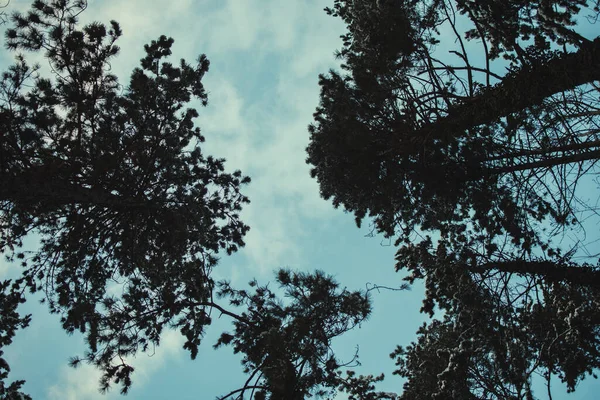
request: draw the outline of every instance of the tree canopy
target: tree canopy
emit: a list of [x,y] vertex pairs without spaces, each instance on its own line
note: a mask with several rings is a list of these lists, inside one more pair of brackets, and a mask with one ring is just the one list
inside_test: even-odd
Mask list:
[[321,97],[309,131],[308,161],[324,198],[354,214],[358,225],[367,217],[374,218],[374,230],[397,239],[396,269],[407,271],[406,280],[424,279],[427,290],[422,310],[433,315],[436,305],[445,315],[419,330],[419,341],[394,353],[400,367],[397,372],[408,379],[403,398],[532,398],[530,385],[533,372],[541,372],[550,386],[550,377],[557,374],[571,391],[584,376],[598,367],[600,352],[599,321],[594,311],[599,299],[600,272],[594,259],[576,262],[573,257],[578,248],[566,248],[553,241],[557,232],[581,227],[581,216],[594,209],[580,197],[576,185],[596,168],[599,157],[599,123],[600,37],[587,37],[578,29],[586,18],[598,18],[600,3],[592,1],[476,1],[451,0],[355,1],[337,0],[325,11],[345,22],[347,29],[340,52],[341,69],[320,76]]
[[[205,139],[193,122],[199,113],[188,105],[193,99],[206,106],[208,98],[201,79],[209,70],[209,60],[202,54],[193,65],[183,60],[176,64],[167,61],[174,40],[163,36],[145,46],[146,55],[124,88],[110,71],[110,64],[119,51],[116,42],[122,33],[118,23],[78,25],[78,15],[87,7],[84,1],[61,0],[47,1],[36,0],[27,14],[13,13],[12,27],[5,32],[7,49],[40,52],[47,58],[51,73],[44,73],[39,65],[30,66],[22,54],[0,79],[0,178],[3,184],[0,190],[0,248],[10,260],[22,263],[22,277],[13,282],[11,291],[42,291],[52,312],[59,314],[65,331],[85,333],[89,349],[84,359],[104,370],[102,386],[107,389],[110,382],[121,383],[124,391],[129,387],[132,368],[122,359],[157,343],[164,328],[177,327],[186,338],[185,346],[194,358],[205,327],[210,321],[208,310],[214,285],[209,275],[221,250],[230,254],[245,244],[243,238],[249,228],[239,218],[240,209],[250,201],[240,191],[250,180],[239,171],[225,172],[224,160],[202,153],[201,144]],[[24,235],[38,233],[41,243],[38,250],[22,249]]]
[[339,386],[354,388],[356,384],[341,376],[340,368],[351,364],[355,359],[344,363],[337,359],[331,348],[332,339],[352,329],[366,319],[372,310],[367,292],[339,290],[339,284],[319,270],[313,274],[295,273],[280,269],[276,278],[286,300],[279,299],[274,291],[267,286],[259,286],[255,280],[249,284],[255,288],[253,294],[243,290],[236,290],[225,282],[220,283],[218,296],[229,298],[230,304],[237,307],[244,305],[245,309],[240,315],[234,315],[234,333],[224,332],[214,347],[231,344],[235,353],[243,353],[242,365],[249,377],[244,386],[220,398],[224,400],[229,398],[242,399],[247,391],[253,399],[288,400],[302,400],[318,394],[322,398],[333,398]]
[[[355,215],[357,224],[372,217],[374,231],[396,239],[396,268],[409,284],[423,279],[426,291],[421,310],[432,318],[418,330],[415,342],[392,351],[397,375],[406,379],[401,399],[535,399],[546,394],[533,391],[535,375],[546,381],[548,399],[555,376],[570,390],[600,367],[600,268],[594,258],[576,259],[577,248],[560,243],[557,233],[582,228],[585,215],[595,209],[579,195],[581,183],[596,170],[600,151],[600,37],[589,37],[580,27],[585,18],[600,18],[600,2],[587,0],[491,1],[445,0],[336,0],[325,11],[348,26],[338,53],[342,68],[320,76],[321,97],[311,126],[307,160],[325,198]],[[83,333],[88,351],[71,359],[73,367],[84,361],[100,369],[102,392],[117,384],[124,395],[132,385],[133,368],[127,360],[158,345],[165,329],[178,329],[185,338],[184,347],[194,359],[214,312],[232,318],[232,330],[222,333],[213,347],[229,347],[240,356],[246,380],[220,399],[288,400],[314,397],[332,399],[342,390],[350,400],[397,399],[396,394],[376,390],[384,375],[357,376],[351,368],[359,357],[341,361],[331,349],[334,339],[365,322],[371,313],[370,290],[349,291],[324,272],[277,271],[274,287],[253,280],[245,290],[211,278],[221,254],[239,251],[249,228],[239,217],[248,200],[242,190],[251,180],[240,171],[226,172],[225,160],[204,153],[195,104],[207,105],[208,97],[202,81],[210,66],[205,54],[192,63],[169,61],[174,40],[163,35],[145,46],[145,54],[125,87],[111,71],[122,32],[118,22],[79,24],[79,16],[87,8],[86,0],[34,0],[28,13],[14,13],[5,36],[8,50],[43,55],[49,66],[31,65],[21,53],[0,79],[0,252],[21,268],[19,278],[0,282],[0,399],[24,398],[21,380],[8,384],[10,368],[1,351],[32,318],[19,312],[19,305],[37,292],[68,333]],[[36,235],[40,246],[28,249],[24,240]]]
[[[18,308],[31,293],[41,292],[51,312],[60,315],[63,328],[69,333],[80,332],[86,338],[87,352],[70,360],[74,368],[84,361],[101,369],[100,390],[104,392],[117,383],[125,395],[131,387],[133,368],[127,360],[139,353],[154,349],[166,329],[178,329],[185,338],[184,347],[194,359],[213,312],[232,318],[234,331],[222,333],[215,347],[228,346],[243,355],[242,366],[249,380],[222,398],[243,399],[246,393],[255,399],[302,399],[316,395],[334,397],[338,390],[375,399],[390,397],[374,391],[373,383],[383,378],[356,376],[351,372],[342,377],[341,369],[354,363],[357,357],[344,363],[336,358],[331,347],[332,340],[366,320],[372,311],[368,291],[348,291],[323,272],[302,273],[280,270],[276,276],[278,290],[250,281],[253,292],[233,288],[228,281],[214,282],[210,275],[221,251],[231,254],[243,246],[248,227],[240,219],[240,210],[250,201],[240,190],[251,181],[239,171],[225,172],[225,160],[204,154],[201,145],[205,139],[194,122],[200,113],[189,105],[194,101],[206,107],[208,99],[202,80],[210,66],[204,54],[192,65],[183,60],[175,65],[168,60],[174,40],[163,35],[144,47],[146,54],[125,88],[111,72],[111,63],[120,51],[116,44],[122,32],[118,22],[111,21],[109,26],[96,22],[80,27],[78,18],[88,5],[84,0],[34,0],[30,12],[11,14],[12,26],[5,33],[8,50],[43,53],[51,71],[29,64],[22,53],[0,78],[0,249],[10,263],[21,265],[21,277],[0,282],[0,349],[8,346],[19,329],[27,327],[32,316],[20,316]],[[31,398],[20,391],[25,381],[8,382],[9,364],[0,357],[0,399]],[[39,246],[30,250],[23,241],[33,235],[39,237]]]

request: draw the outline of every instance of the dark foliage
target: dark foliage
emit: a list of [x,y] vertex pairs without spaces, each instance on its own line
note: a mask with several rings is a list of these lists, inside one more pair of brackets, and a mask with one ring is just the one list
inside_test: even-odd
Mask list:
[[[123,393],[130,387],[132,369],[125,358],[158,344],[162,330],[174,326],[186,337],[185,346],[194,358],[205,327],[211,322],[207,312],[214,285],[209,274],[217,262],[216,254],[224,249],[229,255],[244,244],[243,237],[249,228],[239,220],[239,211],[248,200],[239,189],[251,180],[239,172],[225,173],[224,160],[203,154],[200,145],[205,139],[193,122],[199,113],[186,105],[193,100],[208,104],[202,80],[210,65],[204,54],[192,66],[182,59],[177,65],[167,61],[174,40],[163,36],[145,46],[146,56],[132,73],[128,86],[123,88],[110,72],[110,63],[120,50],[115,43],[122,33],[118,23],[78,25],[78,16],[86,7],[85,0],[36,0],[27,14],[12,14],[12,27],[5,32],[8,49],[42,52],[52,69],[46,78],[39,66],[30,66],[21,54],[0,80],[0,248],[10,260],[22,263],[23,276],[15,290],[43,291],[51,311],[60,314],[64,330],[84,332],[89,348],[84,360],[103,369],[102,390],[106,390],[112,382],[121,384]],[[42,243],[37,251],[22,250],[22,239],[29,233],[38,233]]]
[[[396,269],[407,271],[409,283],[424,278],[427,290],[422,311],[433,315],[436,306],[444,311],[444,318],[420,329],[418,342],[393,354],[399,357],[400,374],[408,378],[404,398],[534,398],[529,386],[533,372],[560,377],[570,389],[599,366],[600,342],[596,312],[600,272],[593,261],[575,263],[573,256],[577,248],[566,250],[552,240],[557,233],[580,226],[580,219],[595,206],[578,197],[576,187],[582,176],[595,170],[600,154],[598,84],[600,77],[600,38],[586,38],[576,31],[576,20],[599,17],[600,5],[597,1],[477,1],[449,0],[355,1],[337,0],[326,12],[345,21],[348,30],[339,53],[343,69],[320,76],[321,98],[310,131],[307,161],[320,185],[322,196],[355,215],[358,225],[368,216],[374,219],[373,229],[397,240]],[[577,315],[579,324],[566,324]]]
[[[21,294],[15,289],[18,289],[18,283],[12,283],[7,280],[0,283],[0,349],[10,345],[15,334],[18,329],[27,327],[30,321],[30,316],[21,317],[17,311],[18,306],[25,301]],[[10,369],[9,365],[3,357],[2,359],[3,351],[0,350],[0,399],[7,400],[11,399],[32,400],[29,396],[21,392],[20,389],[25,382],[21,380],[8,384],[6,382]]]
[[318,271],[314,274],[296,273],[280,269],[276,279],[284,299],[277,298],[277,293],[266,286],[259,286],[256,281],[249,282],[255,293],[234,289],[225,281],[219,285],[219,296],[228,298],[232,306],[244,306],[245,311],[238,315],[234,315],[234,333],[223,333],[215,346],[231,345],[235,353],[243,353],[242,365],[249,377],[243,387],[221,398],[245,399],[244,394],[248,394],[253,399],[288,400],[300,400],[314,396],[333,396],[338,386],[353,387],[357,384],[341,378],[340,368],[349,364],[340,362],[333,353],[331,343],[334,338],[354,328],[369,316],[371,308],[367,293],[339,290],[339,285],[330,277]]
[[[563,43],[569,39],[545,37],[545,27],[536,22],[535,34],[547,39],[527,49],[527,58],[522,60],[516,55],[519,44],[487,45],[488,41],[506,40],[483,30],[494,25],[495,20],[475,21],[484,37],[483,67],[471,65],[464,38],[455,22],[458,12],[474,14],[472,2],[428,1],[407,1],[353,2],[338,1],[328,12],[343,19],[348,25],[349,33],[343,37],[344,46],[340,52],[343,74],[333,71],[320,77],[321,101],[310,129],[311,135],[307,161],[314,166],[312,174],[320,182],[322,195],[355,214],[358,222],[368,215],[375,217],[377,229],[389,235],[408,232],[417,226],[427,229],[449,229],[446,224],[463,220],[473,213],[478,227],[493,235],[498,231],[506,232],[518,246],[527,251],[540,240],[528,222],[550,218],[558,225],[573,224],[571,191],[562,196],[557,192],[567,184],[558,176],[555,183],[550,181],[557,168],[575,165],[568,182],[575,181],[598,157],[594,87],[581,88],[599,78],[600,41],[582,40],[576,52],[559,51],[549,46],[554,42]],[[459,63],[447,64],[435,57],[435,50],[440,41],[438,30],[443,26],[456,32]],[[500,54],[509,59],[509,73],[500,77],[489,66]],[[574,10],[566,16],[555,15],[556,20],[573,19]],[[523,27],[522,40],[534,35]],[[466,37],[475,38],[478,31],[468,31]],[[510,11],[500,10],[503,22]]]
[[499,272],[484,278],[470,273],[465,269],[447,262],[437,270],[436,274],[444,274],[445,281],[455,281],[456,285],[440,285],[434,294],[444,309],[444,317],[419,328],[417,341],[406,348],[399,347],[392,355],[397,361],[399,368],[395,373],[408,379],[404,387],[403,398],[412,399],[534,399],[531,382],[533,376],[541,376],[546,382],[549,392],[552,375],[566,384],[569,391],[574,391],[580,379],[600,368],[600,338],[597,327],[600,323],[598,305],[600,292],[596,289],[561,282],[543,283],[531,278],[522,279],[516,284]]

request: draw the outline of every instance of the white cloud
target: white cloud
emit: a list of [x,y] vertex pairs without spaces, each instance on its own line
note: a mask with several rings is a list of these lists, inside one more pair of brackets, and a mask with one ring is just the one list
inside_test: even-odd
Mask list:
[[206,109],[208,112],[201,110],[202,115],[199,119],[199,124],[202,130],[214,132],[219,132],[220,137],[216,139],[231,141],[239,139],[239,136],[246,136],[247,129],[244,128],[245,122],[242,115],[245,105],[243,100],[240,96],[239,92],[231,81],[217,75],[216,79],[208,79],[205,85],[210,91],[209,96],[210,108]]
[[76,369],[65,366],[61,367],[61,379],[57,384],[53,385],[47,390],[48,400],[96,400],[105,399],[109,400],[112,396],[112,394],[105,396],[101,395],[98,390],[99,384],[100,372],[91,366],[86,365],[82,365]]
[[[309,167],[305,162],[308,139],[307,128],[318,100],[317,74],[331,67],[337,37],[342,33],[342,26],[326,15],[315,16],[308,12],[306,3],[294,3],[289,8],[272,4],[262,8],[264,12],[261,29],[262,44],[256,44],[261,50],[290,47],[288,52],[280,52],[275,58],[259,61],[257,65],[242,68],[242,81],[239,76],[225,76],[219,69],[221,62],[213,67],[205,82],[209,93],[209,107],[201,111],[198,123],[207,138],[206,147],[209,153],[225,157],[229,169],[240,169],[254,179],[246,191],[252,202],[242,214],[245,222],[252,227],[246,239],[247,245],[242,251],[249,261],[253,270],[262,273],[287,264],[293,265],[301,261],[302,251],[297,247],[298,239],[305,234],[300,228],[305,218],[326,219],[333,214],[331,205],[320,198],[317,184],[309,175]],[[258,93],[248,93],[234,83],[260,79],[257,72],[274,69],[275,75],[267,77],[263,87],[257,83]],[[240,15],[233,13],[231,23],[238,24]],[[244,17],[251,21],[254,17],[251,11]],[[299,17],[292,17],[293,10],[299,11]],[[231,6],[231,1],[221,12]],[[279,30],[285,39],[280,39]]]
[[162,335],[160,345],[156,347],[155,352],[150,354],[140,353],[132,363],[135,369],[135,379],[141,384],[151,379],[153,374],[163,365],[169,360],[175,358],[179,355],[182,356],[187,354],[182,348],[184,343],[184,339],[179,331],[173,330],[168,330]]
[[222,51],[243,50],[247,50],[253,47],[260,33],[261,21],[261,13],[260,8],[256,7],[252,1],[242,1],[228,0],[222,8],[206,17],[202,22],[207,28],[205,32],[209,33],[212,40],[208,41],[209,49],[213,52]]
[[[89,365],[83,364],[75,369],[67,366],[61,367],[60,377],[58,382],[47,389],[47,399],[52,400],[107,400],[121,398],[118,385],[113,385],[110,391],[104,395],[99,392],[99,380],[101,376],[100,371]],[[138,388],[151,379],[153,374],[170,359],[182,354],[183,339],[178,331],[169,330],[163,334],[160,345],[154,352],[149,354],[141,353],[130,362],[135,369],[131,379],[134,381],[134,388]]]
[[251,268],[264,276],[271,271],[287,264],[294,265],[299,261],[300,252],[296,244],[299,231],[299,224],[293,210],[264,198],[263,204],[256,207],[248,209],[244,216],[252,228],[246,238],[247,246],[242,251],[251,263]]

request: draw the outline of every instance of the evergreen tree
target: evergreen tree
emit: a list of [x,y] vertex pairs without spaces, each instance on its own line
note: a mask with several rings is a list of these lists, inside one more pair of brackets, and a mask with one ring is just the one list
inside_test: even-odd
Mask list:
[[[471,218],[482,231],[507,233],[522,250],[529,251],[540,239],[530,224],[548,218],[562,226],[573,223],[573,185],[582,174],[593,166],[597,157],[598,135],[594,80],[599,76],[600,39],[592,41],[582,38],[577,43],[566,33],[562,36],[548,34],[545,19],[535,2],[491,2],[407,1],[354,2],[337,1],[329,13],[343,19],[349,27],[339,57],[344,61],[341,74],[334,71],[320,77],[321,101],[310,129],[311,135],[307,162],[313,165],[312,174],[320,183],[322,195],[355,214],[358,222],[368,215],[375,217],[377,230],[388,234],[410,232],[414,228],[450,230],[449,224]],[[452,64],[436,58],[435,49],[440,42],[438,31],[441,26],[455,30],[459,63]],[[496,32],[495,23],[509,24],[512,17],[520,28],[506,27],[502,31],[520,32],[521,42],[534,38],[535,42],[525,49]],[[559,22],[567,32],[583,1],[573,1],[564,13],[553,12],[552,27]],[[471,65],[465,37],[470,40],[479,37],[483,44],[482,67]],[[469,16],[476,29],[461,33],[456,21],[458,12]],[[493,72],[493,62],[502,56],[507,60],[509,72],[503,76]],[[485,14],[478,5],[489,4],[495,18],[474,17],[474,13]],[[562,178],[557,169],[570,167],[568,178]],[[510,9],[512,4],[521,11],[512,16]],[[556,50],[554,44],[566,45],[564,51]],[[569,53],[567,44],[577,50]]]
[[[407,281],[424,278],[427,290],[422,311],[433,314],[436,306],[444,311],[444,318],[421,330],[420,337],[436,338],[393,354],[399,356],[400,374],[409,378],[404,397],[410,398],[429,384],[431,392],[422,391],[422,399],[436,394],[444,398],[532,398],[529,386],[533,370],[559,376],[572,391],[578,381],[598,367],[600,341],[597,318],[593,310],[599,298],[600,272],[594,262],[573,262],[574,249],[566,252],[552,241],[554,234],[579,225],[578,216],[592,206],[577,197],[576,186],[583,175],[595,170],[600,153],[598,86],[600,75],[600,38],[588,38],[577,31],[577,20],[600,15],[600,3],[581,0],[559,1],[529,1],[403,0],[357,1],[337,0],[326,12],[345,21],[347,29],[339,55],[343,69],[320,76],[321,97],[310,132],[307,162],[313,166],[311,173],[319,182],[322,196],[355,215],[358,225],[367,216],[374,218],[374,230],[397,239],[396,269],[408,271]],[[475,351],[466,356],[459,346],[468,339]],[[564,319],[583,318],[578,325],[564,325]],[[442,350],[438,346],[444,346],[443,355],[432,364],[428,361]],[[523,328],[540,334],[523,338]],[[509,354],[516,365],[500,361]],[[542,312],[548,322],[538,319]]]
[[[569,392],[574,391],[578,383],[588,374],[595,376],[595,372],[600,366],[600,342],[598,335],[600,297],[597,289],[565,282],[545,282],[533,277],[522,277],[518,283],[498,271],[484,278],[446,260],[436,272],[439,286],[427,285],[443,310],[443,316],[423,325],[417,333],[418,340],[405,348],[399,346],[392,355],[397,361],[398,369],[395,373],[407,379],[401,399],[530,399],[545,398],[551,391],[551,382],[553,375],[565,383]],[[533,393],[532,379],[545,380],[548,393]],[[443,286],[442,282],[456,282]]]
[[[243,237],[249,228],[239,220],[239,211],[248,200],[239,190],[250,180],[239,172],[224,173],[224,160],[202,154],[200,144],[205,140],[192,121],[199,113],[186,105],[194,98],[207,105],[207,96],[201,81],[210,64],[203,54],[195,67],[182,60],[177,67],[167,61],[174,40],[163,36],[145,46],[146,54],[124,89],[110,72],[110,61],[118,54],[117,39],[122,35],[119,25],[112,20],[109,28],[99,22],[78,28],[78,15],[86,9],[85,1],[65,0],[35,1],[29,14],[12,14],[13,26],[6,33],[8,49],[45,52],[53,75],[44,78],[41,66],[30,66],[21,54],[2,77],[0,112],[0,175],[4,184],[0,189],[1,219],[0,248],[10,262],[19,263],[24,270],[20,278],[2,283],[0,298],[3,317],[0,326],[0,348],[10,344],[17,329],[27,327],[31,316],[20,317],[16,307],[26,300],[22,293],[42,291],[52,313],[60,314],[63,328],[68,332],[83,332],[89,347],[84,357],[73,357],[70,364],[91,363],[103,371],[99,388],[105,392],[115,382],[125,394],[132,384],[132,367],[126,359],[157,344],[164,329],[177,328],[186,338],[185,347],[194,359],[213,311],[233,317],[234,332],[222,334],[215,347],[230,345],[236,353],[244,353],[243,367],[250,377],[243,386],[222,398],[304,399],[313,395],[334,396],[338,388],[362,399],[382,399],[391,397],[374,391],[373,383],[382,378],[342,376],[341,369],[355,362],[342,363],[332,354],[331,341],[366,320],[372,308],[367,293],[341,289],[331,276],[280,271],[276,279],[286,300],[277,299],[277,292],[251,281],[254,293],[233,288],[228,282],[214,283],[210,275],[221,249],[230,254],[244,245]],[[0,398],[19,398],[23,381],[5,384],[10,368],[0,357]],[[38,250],[23,249],[23,238],[36,233],[42,243]],[[231,311],[214,299],[214,294],[233,305]]]
[[[193,66],[182,59],[177,65],[167,61],[174,40],[163,36],[145,46],[146,54],[125,88],[110,71],[110,64],[120,49],[115,44],[123,32],[114,20],[108,26],[95,22],[80,28],[77,17],[87,7],[84,0],[36,0],[27,14],[14,13],[11,18],[12,27],[5,32],[7,49],[41,52],[48,61],[52,73],[43,74],[39,66],[30,66],[23,55],[3,74],[0,83],[0,248],[11,262],[21,263],[23,276],[6,286],[1,305],[13,316],[15,300],[23,290],[42,291],[52,313],[60,314],[64,330],[84,332],[89,349],[83,359],[103,370],[102,389],[107,389],[111,382],[120,383],[124,393],[130,387],[132,367],[124,359],[157,343],[164,328],[177,327],[186,338],[185,346],[194,358],[205,327],[210,323],[209,311],[214,284],[209,276],[221,249],[231,254],[244,244],[243,237],[249,228],[239,219],[239,211],[248,200],[239,190],[251,180],[239,171],[225,173],[224,160],[203,153],[200,146],[205,139],[193,122],[199,112],[187,106],[192,99],[207,105],[207,95],[201,80],[210,66],[203,54]],[[16,316],[1,321],[7,338],[0,345],[8,345],[16,327],[29,321]],[[22,249],[23,237],[31,233],[39,235],[41,243],[39,250]],[[74,366],[82,360],[74,357]],[[2,362],[3,372],[9,368]]]
[[255,293],[234,289],[226,282],[220,282],[218,295],[229,299],[231,305],[237,307],[244,306],[244,311],[239,314],[228,313],[234,318],[234,331],[223,333],[215,346],[231,345],[234,352],[243,354],[242,364],[249,377],[243,386],[220,398],[223,399],[244,399],[245,393],[252,399],[289,400],[301,400],[314,396],[335,396],[336,388],[348,381],[341,377],[341,368],[354,362],[343,363],[336,358],[331,347],[332,340],[363,322],[370,315],[371,309],[368,293],[339,289],[339,284],[320,271],[310,274],[279,270],[276,279],[284,299],[278,298],[277,293],[267,286],[259,286],[256,281],[249,282]]
[[358,366],[358,348],[352,360],[342,362],[336,357],[332,348],[333,339],[358,326],[368,318],[371,312],[370,290],[362,291],[352,291],[341,289],[335,280],[321,271],[310,274],[281,269],[275,278],[280,288],[271,290],[268,285],[259,286],[255,280],[249,283],[255,292],[233,289],[227,281],[219,282],[218,297],[227,299],[233,307],[243,307],[244,311],[237,313],[218,307],[220,312],[233,318],[234,331],[222,333],[215,347],[232,346],[235,353],[243,354],[242,363],[245,373],[249,375],[244,385],[219,398],[241,400],[248,398],[256,400],[301,400],[314,397],[333,400],[342,392],[348,393],[348,400],[376,400],[397,398],[394,393],[379,392],[375,390],[375,384],[383,380],[384,376],[357,376],[351,369],[342,374],[342,368]]

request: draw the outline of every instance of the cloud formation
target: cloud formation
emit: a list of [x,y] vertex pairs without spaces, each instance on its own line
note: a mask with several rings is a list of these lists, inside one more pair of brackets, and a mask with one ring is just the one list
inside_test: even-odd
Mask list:
[[[47,389],[47,399],[52,400],[109,400],[121,398],[117,386],[106,394],[101,394],[98,389],[101,373],[91,365],[83,364],[75,368],[66,366],[61,367],[58,381]],[[154,353],[146,354],[139,354],[136,359],[131,360],[131,365],[135,368],[134,379],[136,388],[143,385],[151,379],[153,374],[163,366],[168,360],[182,355],[183,337],[177,332],[169,329],[162,337],[160,347],[156,348]]]

